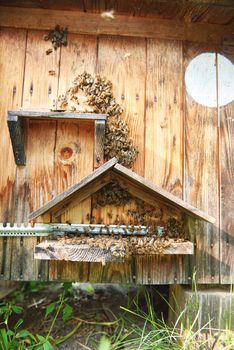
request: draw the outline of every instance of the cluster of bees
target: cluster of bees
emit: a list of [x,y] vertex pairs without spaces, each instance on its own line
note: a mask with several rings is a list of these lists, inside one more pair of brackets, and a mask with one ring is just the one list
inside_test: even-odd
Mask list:
[[[57,106],[57,110],[68,110],[82,112],[90,112],[108,114],[108,117],[106,125],[104,153],[106,160],[116,157],[120,163],[127,167],[131,168],[138,154],[138,150],[133,145],[133,143],[129,136],[129,129],[127,123],[120,117],[123,112],[123,109],[116,101],[113,95],[112,88],[112,84],[109,80],[102,78],[98,75],[94,77],[90,74],[85,72],[76,77],[73,82],[71,87],[67,90],[65,94],[58,97]],[[87,108],[84,110],[81,102],[87,103]],[[85,96],[85,101],[84,100],[84,96],[82,96],[81,91]]]
[[[185,231],[181,217],[179,217],[177,212],[173,212],[173,209],[165,206],[153,206],[141,200],[130,195],[126,188],[122,187],[114,180],[108,184],[94,194],[92,198],[94,208],[105,207],[106,205],[123,206],[131,203],[131,206],[127,206],[127,208],[123,208],[123,212],[121,216],[116,219],[111,216],[114,224],[129,225],[147,226],[149,235],[157,232],[157,227],[160,226],[164,227],[163,235],[167,237],[181,238],[185,238]],[[170,218],[168,215],[169,212]]]
[[[124,259],[134,256],[141,255],[145,255],[164,254],[166,248],[170,246],[175,240],[170,238],[160,238],[156,235],[148,236],[132,236],[110,235],[97,235],[93,236],[87,235],[80,235],[82,236],[66,237],[61,237],[57,239],[63,244],[85,245],[91,248],[99,248],[108,251],[112,253],[113,257]],[[181,242],[185,240],[182,239],[177,239],[177,242]]]
[[165,234],[166,236],[171,238],[174,237],[179,237],[188,238],[186,232],[182,221],[176,220],[175,218],[171,218],[166,222],[165,227]]
[[[65,47],[67,44],[67,36],[68,32],[67,28],[60,28],[60,26],[58,25],[56,25],[55,29],[50,30],[48,34],[44,36],[44,40],[47,41],[51,41],[54,50],[57,50],[60,46],[64,45]],[[46,52],[47,56],[48,55],[53,51],[50,47]]]
[[112,205],[119,206],[127,204],[131,202],[132,200],[132,196],[115,181],[111,181],[111,182],[98,191],[93,195],[92,200],[93,206],[94,208],[103,207],[107,205]]

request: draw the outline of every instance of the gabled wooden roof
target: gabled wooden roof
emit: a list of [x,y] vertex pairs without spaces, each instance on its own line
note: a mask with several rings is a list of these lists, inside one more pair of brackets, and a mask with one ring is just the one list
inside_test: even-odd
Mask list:
[[196,218],[209,222],[214,223],[215,219],[207,214],[194,207],[177,197],[157,186],[143,177],[119,164],[116,158],[113,158],[104,164],[87,176],[83,178],[80,182],[74,185],[54,198],[46,204],[37,210],[29,214],[29,220],[34,219],[48,212],[59,215],[58,214],[79,203],[96,192],[114,179],[116,179],[130,194],[143,200],[148,203],[153,205],[159,202],[162,202],[167,205],[176,208],[185,213]]

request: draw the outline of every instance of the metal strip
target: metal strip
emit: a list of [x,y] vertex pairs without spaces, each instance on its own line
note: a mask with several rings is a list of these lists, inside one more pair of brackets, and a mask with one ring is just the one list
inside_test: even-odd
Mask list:
[[[9,224],[3,225],[5,224],[0,223],[0,236],[47,236],[51,234],[58,235],[62,235],[66,233],[89,234],[109,234],[132,235],[145,235],[152,231],[150,227],[133,225],[129,226],[125,225],[106,225],[96,224],[98,225],[90,224],[44,224],[26,225]],[[164,233],[164,227],[157,226],[154,233],[160,236]]]

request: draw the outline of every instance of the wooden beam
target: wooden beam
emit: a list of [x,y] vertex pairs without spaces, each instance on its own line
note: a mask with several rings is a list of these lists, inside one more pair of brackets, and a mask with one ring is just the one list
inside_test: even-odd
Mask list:
[[[70,261],[93,262],[114,262],[123,261],[123,259],[116,257],[110,249],[105,249],[97,247],[90,247],[86,244],[68,244],[57,241],[44,241],[35,246],[34,257],[35,259],[48,260],[63,260]],[[165,248],[162,254],[165,255],[190,255],[194,254],[194,246],[192,242],[174,242],[170,244],[171,245]]]
[[85,113],[73,112],[61,111],[41,110],[39,109],[33,110],[29,109],[31,110],[12,110],[8,111],[8,118],[15,117],[15,116],[23,118],[38,119],[64,119],[85,120],[95,120],[104,121],[104,123],[108,116],[107,114],[91,113]]
[[[0,5],[7,6],[17,7],[38,8],[64,10],[74,11],[77,10],[82,11],[84,7],[83,1],[74,0],[62,1],[57,1],[45,0],[41,1],[29,0],[0,0]],[[179,5],[184,4],[185,6],[189,4],[199,5],[208,5],[212,7],[229,7],[233,8],[233,0],[173,0],[173,5]],[[118,14],[118,8],[120,8],[121,12],[132,14],[133,10],[138,5],[133,2],[126,6],[126,0],[115,0],[113,4],[113,8]],[[166,4],[171,4],[171,0],[155,0],[151,1],[147,0],[141,0],[140,5],[142,7],[147,5],[150,11],[155,5]],[[88,12],[101,12],[106,9],[105,4],[99,1],[98,5],[92,0],[88,5]],[[126,8],[123,7],[125,3]],[[170,12],[167,13],[170,15]]]
[[21,8],[7,7],[0,7],[0,22],[2,27],[8,27],[47,30],[55,27],[58,23],[62,27],[67,27],[70,33],[101,35],[101,34],[130,36],[167,39],[182,40],[205,43],[222,44],[225,36],[233,34],[233,24],[229,25],[220,25],[204,23],[182,22],[183,21],[154,18],[146,18],[131,16],[125,16],[117,15],[112,19],[105,19],[99,14],[74,11],[64,11],[44,9]]
[[86,244],[77,245],[69,244],[65,244],[55,241],[45,241],[40,243],[35,247],[34,254],[34,259],[47,260],[61,260],[70,261],[93,262],[103,262],[101,263],[109,262],[120,261],[120,259],[114,256],[110,250],[104,249],[106,250],[96,247],[90,247]]

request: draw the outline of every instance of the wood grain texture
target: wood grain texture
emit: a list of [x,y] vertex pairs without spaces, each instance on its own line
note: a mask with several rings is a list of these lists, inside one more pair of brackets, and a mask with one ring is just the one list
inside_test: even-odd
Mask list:
[[[60,48],[48,55],[46,54],[46,50],[50,48],[52,44],[47,41],[44,41],[44,35],[48,32],[38,31],[29,31],[27,41],[26,64],[25,68],[24,91],[23,109],[31,107],[36,108],[52,108],[57,97],[58,72]],[[50,75],[48,71],[55,71],[54,75]]]
[[105,122],[103,121],[95,121],[94,143],[94,169],[95,169],[104,163],[104,154],[105,134]]
[[[196,238],[196,258],[195,262],[197,274],[197,279],[198,283],[219,283],[219,206],[218,183],[218,130],[217,109],[205,107],[197,103],[187,94],[185,108],[185,174],[184,178],[185,196],[186,201],[213,216],[216,220],[214,225],[202,223],[196,224],[194,235]],[[184,63],[186,68],[192,58],[196,55],[208,49],[199,45],[188,45],[185,48],[184,54],[185,58]],[[194,74],[196,78],[196,72]]]
[[142,176],[144,173],[144,125],[145,93],[146,65],[146,47],[144,39],[114,37],[109,36],[107,37],[99,37],[98,53],[97,72],[102,76],[110,80],[113,84],[113,94],[117,101],[124,109],[122,116],[129,126],[130,134],[134,145],[138,147],[139,155],[132,169]]
[[[99,38],[98,47],[97,73],[113,82],[113,94],[116,100],[124,109],[121,117],[127,122],[132,140],[134,145],[138,147],[139,154],[133,166],[134,170],[142,175],[144,172],[144,121],[145,95],[145,83],[146,61],[146,52],[145,39],[116,37],[110,36],[103,36]],[[127,206],[117,208],[113,206],[106,206],[103,208],[92,209],[92,215],[96,223],[106,222],[108,224],[114,224],[120,212],[127,209]],[[111,211],[111,217],[107,214]]]
[[42,2],[33,0],[9,0],[6,2],[5,0],[1,0],[0,5],[19,7],[40,8],[49,9],[77,11],[81,11],[93,13],[101,13],[105,11],[113,10],[115,14],[134,16],[148,17],[171,19],[188,20],[194,22],[205,22],[225,24],[229,22],[233,15],[233,0],[198,0],[173,0],[175,1],[167,0],[141,0],[137,1],[133,0],[115,0],[111,1],[95,0],[69,0],[65,1],[59,0],[56,1],[46,0]]
[[221,269],[221,284],[232,284],[234,280],[234,224],[233,208],[234,202],[234,116],[233,118],[234,110],[234,101],[225,106],[220,108],[221,125],[220,136],[221,184],[221,235],[221,255],[220,259]]
[[134,282],[138,284],[157,284],[159,280],[161,284],[190,284],[192,280],[193,268],[189,261],[186,260],[186,269],[185,266],[185,256],[172,256],[165,255],[161,256],[137,257],[135,263],[135,275]]
[[[91,74],[95,74],[97,53],[97,39],[93,36],[70,34],[68,36],[68,45],[61,48],[61,58],[59,82],[59,87],[58,91],[59,95],[64,93],[72,84],[72,82],[77,75],[86,71]],[[75,148],[78,152],[78,157],[75,163],[76,173],[73,177],[72,184],[76,183],[84,176],[89,174],[94,168],[94,146],[95,148],[94,133],[95,128],[94,124],[86,123],[80,123],[76,125],[76,135],[74,128],[66,126],[66,132],[69,136],[65,138],[76,146]],[[75,205],[61,215],[62,222],[69,222],[73,223],[78,222],[87,223],[87,217],[91,217],[91,199],[89,198],[79,204]],[[60,138],[58,138],[58,143],[61,143]],[[65,170],[64,165],[63,168]]]
[[0,31],[0,77],[1,98],[0,109],[0,131],[1,129],[0,146],[2,151],[0,157],[0,200],[1,204],[0,209],[0,222],[16,221],[14,215],[16,201],[15,192],[15,186],[16,168],[14,164],[14,159],[8,131],[6,117],[8,109],[19,108],[21,104],[23,84],[24,64],[26,45],[26,30],[2,29]]
[[35,108],[37,109],[26,109],[12,110],[8,111],[8,119],[9,121],[14,120],[16,116],[24,118],[37,119],[56,119],[61,120],[65,119],[84,120],[106,120],[107,116],[106,114],[90,113],[68,112],[58,111],[58,112],[45,109]]
[[79,203],[83,200],[92,195],[106,184],[107,184],[113,180],[115,180],[126,188],[129,193],[146,202],[154,206],[158,204],[157,202],[163,203],[168,206],[181,211],[193,217],[210,222],[215,222],[215,219],[164,190],[156,186],[151,182],[140,176],[134,172],[117,163],[115,158],[112,159],[85,177],[82,178],[81,181],[70,187],[55,197],[49,202],[37,210],[31,213],[29,217],[32,219],[44,214],[52,209],[54,213],[63,211],[68,209],[68,206],[74,206],[74,202]]
[[182,43],[180,42],[151,39],[147,41],[147,68],[146,91],[146,108],[145,169],[145,177],[164,189],[181,198],[183,191],[183,88],[183,62]]
[[[43,121],[30,119],[25,122],[27,126],[26,135],[27,138],[25,144],[26,149],[27,165],[24,170],[24,177],[27,184],[27,206],[24,210],[25,213],[34,210],[51,199],[56,191],[54,180],[55,173],[54,168],[54,152],[56,132],[56,120]],[[28,34],[25,68],[23,104],[23,108],[51,109],[57,95],[59,68],[59,49],[47,56],[45,52],[48,48],[49,43],[44,41],[45,32],[41,31],[29,31]],[[37,280],[41,263],[33,260],[33,247],[37,244],[38,238],[33,238],[25,237],[23,240],[23,249],[22,276],[23,280]],[[49,70],[54,70],[55,75],[49,75]],[[45,270],[47,270],[45,263],[44,266]]]
[[94,127],[93,122],[62,122],[58,121],[57,126],[55,149],[55,168],[56,178],[55,178],[57,194],[62,192],[77,184],[82,178],[92,173],[93,167],[94,132]]
[[[45,205],[36,211],[31,213],[29,217],[31,219],[35,218],[41,215],[58,205],[65,204],[64,201],[71,201],[71,200],[78,191],[83,189],[88,185],[93,184],[93,181],[96,180],[98,181],[105,173],[116,164],[117,160],[118,159],[112,158],[111,160],[107,162],[99,168],[85,177],[78,183],[69,188],[65,191],[58,195],[50,201]],[[95,188],[91,189],[87,189],[87,197],[84,198],[86,198],[90,195],[95,191]],[[99,187],[100,189],[101,184],[101,182]],[[104,184],[105,182],[103,178]]]
[[[75,244],[63,243],[51,240],[40,242],[35,248],[34,255],[34,259],[45,260],[58,260],[73,261],[96,262],[100,262],[104,264],[107,262],[114,262],[124,260],[115,256],[110,249],[105,249],[97,247],[91,247],[87,244]],[[194,251],[193,243],[189,242],[182,242],[174,243],[172,242],[169,247],[166,247],[161,255],[192,255]]]
[[61,62],[60,66],[59,87],[58,94],[64,94],[67,89],[72,85],[72,82],[77,75],[82,74],[85,70],[92,75],[96,73],[97,47],[97,40],[96,36],[85,35],[73,34],[69,30],[68,39],[68,43],[66,47],[61,47]]
[[[22,220],[23,215],[20,211],[20,199],[19,193],[24,192],[24,186],[19,184],[18,177],[19,173],[14,164],[14,158],[10,141],[9,132],[7,129],[7,122],[6,117],[8,109],[17,108],[21,107],[23,84],[24,64],[26,45],[26,30],[4,29],[0,29],[0,77],[1,75],[0,84],[1,93],[0,110],[0,129],[1,133],[0,142],[1,151],[0,158],[0,222],[13,222],[19,219]],[[0,278],[5,279],[15,278],[19,280],[20,276],[16,270],[19,267],[13,265],[12,259],[12,251],[18,252],[18,241],[10,238],[0,238],[1,256],[0,261],[1,274]]]
[[35,29],[48,30],[54,27],[59,23],[61,27],[69,27],[69,32],[83,34],[97,34],[116,35],[131,36],[145,38],[145,37],[178,40],[183,40],[195,42],[221,44],[225,36],[232,34],[233,28],[232,24],[228,26],[215,24],[203,23],[184,22],[176,20],[157,18],[146,18],[134,16],[123,16],[116,15],[112,21],[101,17],[100,14],[74,11],[64,11],[44,9],[32,9],[24,8],[24,9],[8,7],[1,7],[0,12],[0,21],[2,26],[7,27]]
[[41,260],[62,260],[69,261],[92,262],[99,262],[104,263],[110,261],[114,261],[119,260],[114,256],[110,250],[104,250],[100,248],[96,247],[91,248],[87,245],[83,244],[79,245],[66,244],[53,241],[44,241],[39,244],[35,247],[34,258]]
[[[150,195],[157,201],[157,199],[165,203],[183,211],[187,214],[207,221],[214,222],[214,218],[211,217],[205,213],[190,205],[184,201],[170,193],[159,187],[155,185],[150,181],[149,181],[123,166],[117,163],[113,168],[113,173],[119,175],[123,178],[127,180],[131,186],[137,185],[142,191],[142,199],[146,198],[147,194]],[[139,194],[135,193],[140,196],[140,191]]]
[[[166,95],[168,91],[170,101],[173,95],[171,85],[165,90],[165,81],[160,85],[163,67],[170,75],[174,91],[178,92],[183,76],[179,78],[181,66],[176,60],[181,54],[180,43],[160,40],[148,40],[146,53],[142,54],[144,38],[139,39],[100,36],[98,48],[96,37],[85,35],[69,34],[68,47],[61,47],[61,69],[59,74],[58,59],[53,54],[46,56],[45,51],[49,46],[43,40],[44,31],[29,31],[27,53],[26,50],[26,30],[5,29],[0,30],[0,55],[1,91],[0,143],[2,151],[0,157],[0,221],[26,222],[29,210],[34,210],[72,183],[79,174],[80,157],[76,156],[71,173],[64,165],[58,167],[61,147],[66,142],[65,135],[70,134],[67,140],[73,142],[80,134],[72,120],[69,127],[61,120],[58,128],[57,121],[43,121],[43,125],[31,120],[26,122],[26,152],[31,162],[24,169],[15,167],[6,121],[7,109],[20,109],[24,78],[24,64],[26,54],[25,80],[23,106],[30,108],[50,108],[54,99],[48,95],[49,86],[52,94],[63,93],[69,87],[74,76],[86,70],[92,74],[98,73],[111,79],[114,85],[114,94],[119,97],[119,102],[126,105],[126,111],[130,110],[139,114],[140,119],[145,111],[145,107],[155,109],[148,102],[148,96],[156,88],[160,87],[164,105],[160,107],[162,115],[169,113]],[[35,238],[10,239],[0,238],[1,255],[0,260],[1,279],[11,279],[74,280],[98,282],[143,283],[190,283],[194,265],[196,265],[199,283],[219,283],[219,267],[221,267],[221,283],[229,283],[233,272],[233,242],[232,213],[229,208],[233,184],[232,173],[232,123],[230,118],[234,108],[229,104],[221,112],[221,251],[221,262],[219,255],[219,237],[215,226],[196,226],[192,233],[196,240],[196,261],[178,256],[164,257],[138,257],[124,263],[111,263],[103,267],[99,263],[51,262],[48,276],[48,263],[44,261],[34,264],[32,250],[39,240]],[[215,217],[218,225],[218,175],[217,118],[216,111],[199,106],[188,95],[185,107],[185,173],[184,200]],[[69,209],[62,214],[61,221],[89,222],[86,215],[88,206],[81,204]],[[179,164],[178,173],[175,172],[177,159],[172,157],[173,169],[169,171],[169,178],[174,179],[167,189],[180,197],[183,187],[175,180],[184,164]],[[203,47],[190,43],[185,48],[184,68],[190,59],[199,52],[212,50],[209,46]],[[142,135],[142,123],[137,119],[132,119],[126,115],[132,134]],[[177,158],[179,148],[173,148],[172,127],[169,134],[162,132],[164,147],[170,145]],[[159,61],[159,52],[154,52],[156,43],[164,50],[164,54],[169,57],[162,66]],[[144,76],[147,83],[147,98],[133,95],[144,90],[142,73],[147,68],[149,72]],[[142,150],[144,155],[136,170],[144,176],[144,157],[147,152],[144,142]],[[179,120],[179,105],[173,101],[173,107],[177,112],[175,120]],[[108,212],[105,208],[99,218],[108,220]],[[171,67],[169,49],[175,61],[170,74]],[[48,75],[48,70],[55,68],[55,76]],[[165,175],[161,173],[151,175],[164,179]],[[82,168],[91,163],[84,159]],[[44,222],[48,222],[52,219],[48,215]],[[150,92],[150,82],[155,84]],[[73,23],[73,17],[69,17],[69,23]],[[151,62],[152,70],[146,67]],[[181,96],[176,94],[176,99],[181,100]],[[156,62],[159,69],[153,69]],[[184,140],[177,140],[176,146]],[[170,183],[165,180],[166,186]]]

